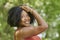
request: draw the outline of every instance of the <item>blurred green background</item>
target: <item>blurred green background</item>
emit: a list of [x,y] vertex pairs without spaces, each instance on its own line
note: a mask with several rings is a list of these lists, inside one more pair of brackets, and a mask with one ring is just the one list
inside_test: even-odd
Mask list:
[[0,0],[0,40],[13,40],[14,30],[15,32],[14,28],[10,27],[7,23],[7,14],[9,9],[14,6],[18,6],[24,4],[26,4],[31,7],[35,9],[36,9],[36,12],[37,10],[39,14],[40,12],[40,14],[48,24],[49,26],[47,30],[48,31],[43,32],[42,35],[42,39],[45,40],[60,40],[60,0]]

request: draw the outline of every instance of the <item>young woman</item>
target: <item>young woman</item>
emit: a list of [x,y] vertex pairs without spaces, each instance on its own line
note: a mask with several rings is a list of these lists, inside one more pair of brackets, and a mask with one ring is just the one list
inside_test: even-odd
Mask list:
[[[16,25],[17,29],[15,32],[14,36],[14,40],[42,40],[36,35],[42,33],[44,31],[48,28],[48,25],[47,24],[41,16],[33,9],[27,6],[17,6],[19,7],[14,7],[9,10],[8,16],[8,20],[7,20],[9,25],[15,27]],[[35,18],[38,24],[38,25],[39,26],[35,27],[31,25],[31,24],[34,22]]]

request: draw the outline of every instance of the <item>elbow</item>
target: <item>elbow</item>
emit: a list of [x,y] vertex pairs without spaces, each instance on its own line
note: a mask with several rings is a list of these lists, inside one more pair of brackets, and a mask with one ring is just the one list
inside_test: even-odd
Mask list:
[[43,26],[46,28],[44,29],[48,29],[48,24],[47,24]]
[[48,24],[42,24],[42,28],[45,30],[48,29]]
[[48,24],[43,24],[38,26],[40,26],[40,28],[42,28],[44,30],[48,29]]
[[48,25],[46,25],[46,29],[48,29]]

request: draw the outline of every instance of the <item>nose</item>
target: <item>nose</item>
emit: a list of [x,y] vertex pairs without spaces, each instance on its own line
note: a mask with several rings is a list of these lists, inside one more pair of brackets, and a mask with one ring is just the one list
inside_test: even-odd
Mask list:
[[28,21],[31,19],[29,17],[25,17],[25,20]]
[[25,20],[29,20],[26,16]]

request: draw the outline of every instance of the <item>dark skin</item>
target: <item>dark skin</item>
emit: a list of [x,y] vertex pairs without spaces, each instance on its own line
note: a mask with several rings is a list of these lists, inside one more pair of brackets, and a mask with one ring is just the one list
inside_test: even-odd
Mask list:
[[[24,40],[24,38],[31,37],[31,36],[39,34],[46,30],[48,27],[47,23],[46,23],[42,17],[33,9],[27,6],[21,6],[23,10],[24,8],[24,11],[22,11],[21,18],[21,22],[19,23],[20,25],[19,29],[18,27],[14,35],[14,40]],[[35,18],[37,20],[38,26],[37,27],[33,27],[30,23],[30,18],[26,12],[31,12],[31,13]]]

